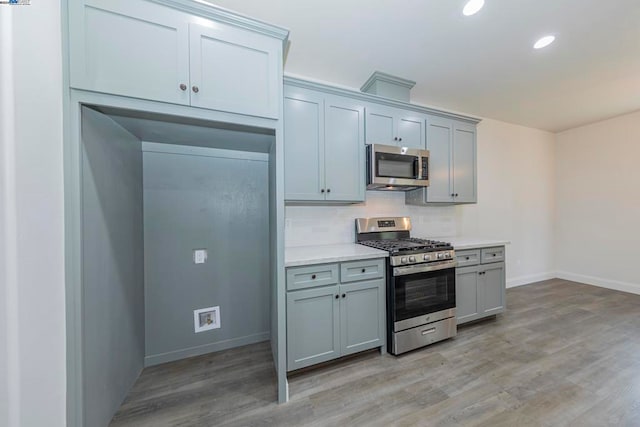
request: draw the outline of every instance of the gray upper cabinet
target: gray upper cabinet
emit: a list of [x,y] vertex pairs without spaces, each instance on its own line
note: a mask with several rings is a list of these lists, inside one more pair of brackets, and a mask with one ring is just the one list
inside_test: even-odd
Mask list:
[[425,125],[426,115],[407,110],[379,105],[369,104],[366,109],[366,144],[381,144],[423,149],[425,148]]
[[278,118],[279,77],[278,68],[282,66],[279,52],[281,45],[278,40],[228,26],[216,25],[212,27],[190,24],[190,62],[191,106],[265,117]]
[[430,187],[423,189],[417,190],[406,193],[406,203],[414,205],[439,204],[477,203],[477,166],[476,125],[435,116],[429,116],[426,122],[427,148],[430,152],[429,165]]
[[[148,0],[82,0],[69,2],[70,84],[75,88],[99,92],[269,118],[278,118],[282,63],[282,42],[287,36],[286,30],[268,26],[274,31],[257,32],[230,24],[234,19],[231,13],[212,6],[199,5],[190,9],[202,9],[203,17],[182,11],[183,2],[164,2],[175,6],[171,7]],[[216,21],[217,15],[224,16],[225,23]],[[256,27],[267,26],[260,23]]]
[[476,135],[476,126],[456,121],[453,121],[453,141],[452,158],[453,194],[455,194],[454,199],[456,203],[477,203],[477,158]]
[[310,91],[293,91],[285,87],[284,104],[284,122],[285,200],[312,201],[324,200],[324,192],[320,193],[325,184],[324,149],[324,97],[320,94]]
[[337,97],[309,90],[285,86],[284,107],[285,192],[285,200],[290,201],[339,202],[359,202],[365,199],[365,151],[363,147],[364,141],[364,108],[348,98]]

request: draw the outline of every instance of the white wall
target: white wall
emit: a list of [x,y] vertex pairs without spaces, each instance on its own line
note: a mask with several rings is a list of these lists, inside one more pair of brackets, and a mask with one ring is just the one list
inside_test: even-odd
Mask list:
[[556,252],[558,273],[559,277],[636,293],[640,293],[640,273],[637,257],[640,240],[640,168],[637,163],[640,158],[640,111],[634,113],[566,131],[557,135],[557,215]]
[[0,426],[65,426],[65,345],[63,211],[62,77],[60,1],[34,1],[32,6],[0,6],[0,81],[2,106],[0,111],[1,153],[0,157],[2,177],[0,193],[2,277],[2,299],[0,337],[0,373],[1,386]]
[[555,153],[555,137],[552,133],[489,119],[485,119],[478,126],[478,204],[458,207],[458,234],[464,236],[476,236],[502,238],[512,242],[507,247],[507,286],[529,283],[554,277],[553,238],[554,223],[555,177],[554,161]]
[[364,204],[344,206],[286,206],[285,246],[296,246],[354,242],[354,219],[358,217],[389,216],[411,216],[413,223],[412,235],[419,237],[465,236],[507,239],[512,242],[507,249],[507,280],[509,285],[528,283],[553,277],[553,264],[554,162],[554,134],[507,123],[487,119],[478,124],[478,205],[427,207],[405,206],[403,193],[367,192],[367,200]]

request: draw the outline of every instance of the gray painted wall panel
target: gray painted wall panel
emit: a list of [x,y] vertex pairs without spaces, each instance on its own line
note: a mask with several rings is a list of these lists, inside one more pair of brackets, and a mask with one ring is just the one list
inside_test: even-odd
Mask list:
[[137,378],[143,366],[144,350],[144,315],[142,162],[141,143],[109,118],[88,108],[82,108],[82,212],[82,256],[83,312],[82,319],[83,393],[85,401],[85,425],[106,426]]
[[[268,161],[263,161],[145,152],[143,156],[144,168],[146,343],[146,361],[147,365],[269,339],[270,321],[270,297],[269,196]],[[193,322],[193,309],[220,306],[221,328],[195,334]],[[192,250],[205,247],[209,252],[206,264],[194,264]]]

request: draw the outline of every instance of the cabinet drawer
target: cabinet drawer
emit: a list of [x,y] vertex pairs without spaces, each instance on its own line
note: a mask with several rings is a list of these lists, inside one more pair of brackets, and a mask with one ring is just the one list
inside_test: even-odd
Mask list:
[[343,283],[380,278],[384,277],[384,272],[385,266],[384,259],[374,259],[368,260],[342,263],[340,268],[341,272],[341,282]]
[[317,287],[322,286],[336,284],[338,283],[338,264],[327,264],[323,265],[316,265],[304,267],[287,268],[287,291]]
[[456,251],[456,255],[457,267],[464,267],[469,266],[476,265],[480,263],[481,252],[478,248],[477,250],[472,250]]
[[492,248],[488,248],[482,249],[481,254],[481,263],[483,264],[497,262],[501,262],[505,260],[505,251],[504,247],[494,247]]

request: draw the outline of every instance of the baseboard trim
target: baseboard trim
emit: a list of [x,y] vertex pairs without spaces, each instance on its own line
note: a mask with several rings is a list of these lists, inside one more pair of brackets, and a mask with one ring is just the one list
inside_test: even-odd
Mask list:
[[553,279],[557,277],[556,273],[552,272],[545,272],[531,275],[521,276],[513,278],[507,280],[506,288],[510,288],[522,286],[542,281],[547,280]]
[[183,359],[242,346],[270,340],[270,332],[263,332],[243,337],[226,340],[204,345],[154,355],[146,356],[144,360],[144,366],[147,367]]
[[579,274],[563,271],[556,272],[556,277],[562,279],[586,284],[600,287],[640,295],[640,284],[613,280],[597,277]]

